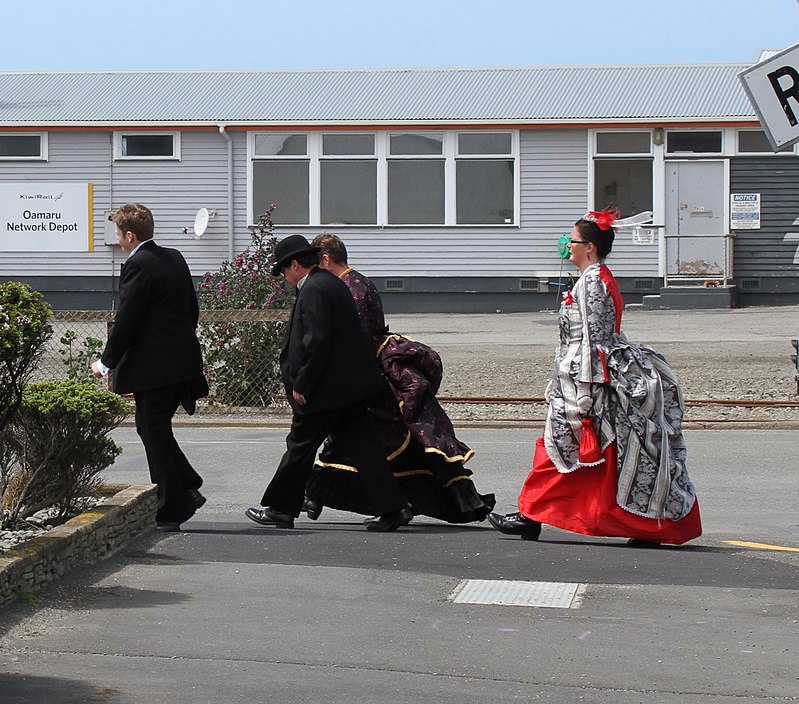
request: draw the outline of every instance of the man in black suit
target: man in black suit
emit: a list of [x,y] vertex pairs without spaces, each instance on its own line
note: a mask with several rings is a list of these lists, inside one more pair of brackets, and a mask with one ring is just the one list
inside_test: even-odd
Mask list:
[[380,392],[382,388],[377,365],[359,320],[353,299],[346,285],[336,276],[318,266],[318,247],[312,247],[302,235],[292,235],[277,243],[272,276],[281,276],[298,291],[280,354],[280,364],[286,394],[293,411],[292,426],[286,442],[287,449],[261,500],[261,508],[248,508],[245,515],[259,524],[291,529],[302,508],[306,481],[312,469],[317,451],[329,433],[341,436],[353,450],[353,461],[363,471],[358,474],[377,516],[365,521],[368,530],[387,532],[407,524],[413,515],[398,489],[396,481],[376,440],[376,434],[367,409],[367,400]]
[[137,431],[144,445],[152,482],[158,485],[157,527],[163,531],[177,531],[207,500],[198,492],[203,480],[193,468],[179,447],[172,431],[172,418],[181,403],[189,414],[194,412],[196,400],[208,394],[199,342],[195,333],[199,315],[198,300],[188,266],[179,251],[158,246],[153,240],[154,222],[150,209],[136,203],[123,205],[113,216],[117,238],[121,247],[129,256],[122,268],[120,280],[120,305],[115,317],[114,326],[100,359],[92,363],[92,371],[98,378],[113,370],[114,389],[118,394],[132,393],[135,401],[135,418]]

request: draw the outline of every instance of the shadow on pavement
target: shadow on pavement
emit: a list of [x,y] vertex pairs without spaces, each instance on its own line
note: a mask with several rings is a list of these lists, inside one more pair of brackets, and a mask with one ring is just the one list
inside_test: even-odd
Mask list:
[[0,674],[0,690],[3,704],[40,704],[44,702],[58,702],[58,704],[78,704],[93,703],[128,704],[132,701],[118,690],[105,687],[100,688],[79,680],[16,674]]
[[116,609],[123,608],[138,608],[168,605],[174,605],[188,601],[190,596],[180,592],[147,590],[115,585],[92,587],[82,594],[73,607],[94,610],[108,608]]

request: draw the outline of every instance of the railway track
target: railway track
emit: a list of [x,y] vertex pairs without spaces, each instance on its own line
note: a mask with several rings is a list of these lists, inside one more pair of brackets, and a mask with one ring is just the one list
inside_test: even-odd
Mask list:
[[[685,407],[708,406],[751,407],[774,408],[799,408],[799,401],[774,401],[758,399],[684,399]],[[534,405],[547,403],[543,397],[478,397],[456,396],[437,396],[438,400],[443,403],[470,405]]]
[[[793,415],[790,410],[799,410],[799,401],[754,399],[705,399],[685,399],[686,415],[683,421],[688,425],[710,426],[743,425],[750,427],[764,426],[779,427],[796,427],[799,423],[799,414]],[[488,397],[466,396],[438,396],[438,400],[449,407],[448,411],[453,422],[457,423],[480,422],[513,423],[542,423],[546,418],[546,400],[542,397]],[[491,417],[477,417],[465,410],[491,407],[493,406],[517,406],[520,413],[525,406],[532,406],[531,413],[504,417],[490,414]],[[458,408],[463,409],[460,414]],[[747,414],[747,409],[752,412]]]

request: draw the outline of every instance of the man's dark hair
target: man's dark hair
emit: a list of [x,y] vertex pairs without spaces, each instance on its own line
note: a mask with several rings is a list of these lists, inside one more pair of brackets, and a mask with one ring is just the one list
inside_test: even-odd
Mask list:
[[319,263],[319,253],[315,252],[311,252],[309,253],[301,254],[295,257],[296,260],[301,267],[306,268],[311,268],[317,266]]

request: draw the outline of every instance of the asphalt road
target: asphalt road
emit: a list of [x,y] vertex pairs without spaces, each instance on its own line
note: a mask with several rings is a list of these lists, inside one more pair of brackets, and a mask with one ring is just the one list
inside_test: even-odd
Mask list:
[[[636,549],[617,539],[588,538],[545,527],[537,544],[502,536],[485,525],[453,526],[421,518],[396,534],[367,534],[357,515],[325,510],[317,523],[302,519],[293,531],[261,528],[242,516],[245,506],[255,505],[283,450],[285,430],[180,427],[181,444],[206,479],[207,504],[182,534],[149,536],[122,553],[43,592],[35,604],[7,607],[0,616],[0,703],[26,702],[272,702],[379,703],[489,701],[493,702],[702,703],[799,701],[799,516],[796,509],[795,440],[793,431],[688,431],[690,470],[698,486],[705,532],[697,541],[681,548]],[[535,430],[470,429],[458,434],[478,452],[471,465],[480,491],[497,493],[499,510],[511,510],[531,458]],[[576,591],[570,608],[458,603],[452,598],[466,580],[516,580],[544,592]],[[125,450],[107,476],[110,481],[146,481],[143,452],[132,428],[119,428],[114,435]]]

